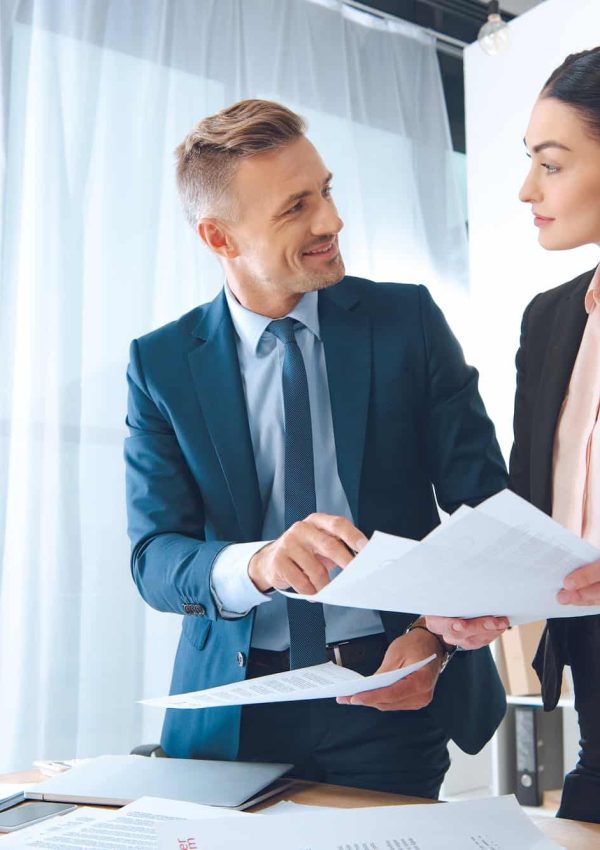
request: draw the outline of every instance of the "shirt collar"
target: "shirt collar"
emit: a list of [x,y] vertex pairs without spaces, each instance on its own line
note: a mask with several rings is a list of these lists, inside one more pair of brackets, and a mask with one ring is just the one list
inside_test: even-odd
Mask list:
[[[227,283],[225,283],[225,295],[235,330],[243,345],[249,349],[252,353],[256,353],[261,338],[272,319],[249,310],[242,306],[230,289]],[[314,291],[304,294],[298,303],[288,315],[300,322],[313,333],[320,340],[320,332],[318,314],[318,293]]]
[[585,296],[585,308],[588,314],[590,314],[594,308],[600,306],[600,264],[596,269]]

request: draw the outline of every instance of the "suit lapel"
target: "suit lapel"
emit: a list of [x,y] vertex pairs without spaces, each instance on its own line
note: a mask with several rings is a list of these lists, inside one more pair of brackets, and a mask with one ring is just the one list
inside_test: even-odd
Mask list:
[[549,512],[551,507],[552,460],[554,437],[560,412],[577,355],[587,318],[584,306],[584,297],[591,278],[591,273],[583,278],[580,286],[571,289],[557,305],[552,326],[549,332],[549,340],[533,414],[532,430],[531,475],[532,501]]
[[242,540],[259,540],[262,528],[262,508],[244,394],[235,341],[235,334],[223,291],[211,304],[193,333],[203,342],[188,355],[195,389],[210,436],[219,459],[239,523]]
[[366,434],[371,378],[371,330],[369,318],[358,309],[358,300],[352,293],[344,282],[319,293],[319,322],[324,347],[339,476],[347,498],[354,521],[358,523],[360,481]]

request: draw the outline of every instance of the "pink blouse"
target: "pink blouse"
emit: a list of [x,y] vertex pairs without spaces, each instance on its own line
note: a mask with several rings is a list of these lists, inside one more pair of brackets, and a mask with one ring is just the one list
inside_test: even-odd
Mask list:
[[585,296],[585,307],[588,317],[564,402],[561,411],[555,436],[553,454],[553,471],[552,516],[561,524],[595,545],[600,547],[600,423],[599,419],[600,401],[600,266],[598,266]]

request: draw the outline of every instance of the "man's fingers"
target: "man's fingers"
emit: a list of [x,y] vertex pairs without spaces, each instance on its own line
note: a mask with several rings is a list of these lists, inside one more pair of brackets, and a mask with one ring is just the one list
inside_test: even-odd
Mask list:
[[578,568],[568,575],[564,580],[564,588],[568,590],[578,590],[600,582],[600,560],[598,560]]
[[312,595],[317,592],[317,589],[309,577],[301,568],[290,559],[288,557],[278,565],[277,576],[273,583],[273,587],[283,590],[286,589],[291,589],[300,594]]
[[411,710],[420,708],[428,704],[432,700],[434,686],[437,676],[428,674],[423,676],[425,670],[421,670],[393,685],[375,690],[358,693],[350,697],[338,699],[339,703],[343,699],[346,704],[377,708],[379,710]]
[[308,543],[317,556],[323,557],[336,566],[345,567],[355,557],[348,547],[337,537],[335,537],[318,527],[312,527],[308,533]]
[[329,573],[325,567],[314,553],[300,544],[291,544],[289,551],[289,558],[296,568],[300,570],[310,583],[312,589],[301,591],[294,584],[290,585],[299,592],[310,593],[318,592],[329,583]]
[[[441,662],[439,656],[427,665],[392,685],[367,692],[361,692],[347,698],[338,698],[339,703],[377,708],[382,711],[418,709],[430,704],[441,667]],[[439,650],[439,641],[435,636],[422,629],[417,629],[397,638],[390,644],[377,673],[400,669],[419,659]]]
[[320,559],[324,559],[336,566],[346,567],[354,557],[354,551],[335,531],[347,531],[348,527],[353,530],[354,544],[359,546],[359,539],[366,539],[349,521],[341,517],[335,517],[323,514],[313,514],[303,521],[295,523],[280,539],[284,547],[288,549],[291,545],[298,544],[312,552]]
[[339,566],[335,562],[330,559],[317,554],[317,556],[325,568],[329,571],[337,568]]
[[270,586],[281,589],[289,587],[302,594],[313,595],[329,583],[329,570],[337,566],[345,567],[354,558],[354,547],[362,548],[368,540],[346,518],[322,514],[312,514],[304,520],[294,523],[282,536],[255,555],[249,570],[251,578],[260,589]]
[[368,538],[361,532],[347,519],[343,517],[320,513],[313,513],[305,520],[326,532],[333,538],[337,538],[353,553],[359,552],[368,542]]

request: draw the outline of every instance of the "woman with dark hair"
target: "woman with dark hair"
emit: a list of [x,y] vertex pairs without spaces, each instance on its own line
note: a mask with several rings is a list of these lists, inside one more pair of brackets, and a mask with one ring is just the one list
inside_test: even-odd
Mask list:
[[[510,488],[574,532],[600,548],[600,266],[556,288],[536,296],[525,310],[517,359],[517,384],[514,423],[514,441],[510,464]],[[600,47],[570,56],[551,74],[535,103],[524,140],[532,165],[518,196],[531,206],[541,245],[548,250],[564,250],[587,244],[600,244]],[[559,698],[564,665],[571,665],[580,731],[579,762],[565,780],[559,816],[600,823],[600,616],[549,620],[533,663],[542,683],[544,709],[553,710]],[[506,629],[507,619],[490,617],[466,620],[427,616],[428,629],[441,635],[445,642],[471,649],[486,645]],[[600,560],[576,569],[566,579],[557,599],[564,604],[600,605]]]
[[[517,356],[517,385],[514,422],[515,438],[510,462],[511,488],[577,534],[600,547],[600,266],[556,288],[535,297],[524,312],[520,347]],[[533,109],[525,139],[532,165],[518,197],[531,205],[540,245],[549,250],[564,250],[587,244],[600,244],[600,47],[569,56],[549,77]],[[581,746],[578,764],[565,780],[559,816],[600,823],[600,616],[549,620],[533,663],[541,681],[545,710],[554,709],[560,695],[563,666],[571,665],[580,731]],[[572,572],[557,598],[564,603],[600,605],[600,560]]]

